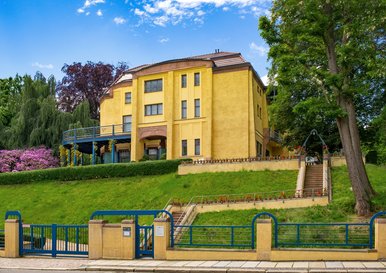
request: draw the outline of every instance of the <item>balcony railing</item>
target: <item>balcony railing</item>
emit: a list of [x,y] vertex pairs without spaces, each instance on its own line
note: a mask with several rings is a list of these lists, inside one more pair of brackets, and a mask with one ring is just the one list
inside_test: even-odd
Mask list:
[[278,143],[282,143],[282,139],[279,132],[278,132],[274,130],[270,129],[269,134],[270,140],[272,140]]
[[73,129],[63,132],[63,142],[76,142],[77,140],[90,139],[95,139],[103,137],[110,137],[126,135],[131,135],[131,123],[127,123],[123,124],[118,124],[103,126],[80,128]]

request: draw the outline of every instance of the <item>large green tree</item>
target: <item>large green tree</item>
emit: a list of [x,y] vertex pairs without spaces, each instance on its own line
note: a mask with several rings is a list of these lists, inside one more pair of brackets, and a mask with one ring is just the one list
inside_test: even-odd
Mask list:
[[[309,0],[305,1],[291,0],[274,0],[270,18],[266,17],[260,17],[259,26],[262,36],[270,46],[269,57],[272,62],[270,77],[275,79],[279,92],[287,93],[290,99],[294,96],[300,96],[306,92],[312,92],[314,96],[304,96],[303,105],[309,103],[312,107],[303,108],[308,111],[314,111],[323,99],[322,105],[326,116],[335,118],[346,159],[353,191],[356,198],[356,204],[355,209],[358,215],[366,215],[370,213],[371,205],[371,199],[375,193],[370,184],[363,162],[360,144],[357,114],[355,106],[355,101],[362,96],[370,99],[385,86],[385,22],[386,6],[385,1],[373,0],[362,1],[354,0]],[[313,99],[316,103],[312,104]]]
[[56,80],[52,76],[47,79],[38,71],[33,79],[27,75],[13,79],[8,79],[0,80],[0,100],[2,103],[0,109],[0,117],[2,117],[0,123],[0,149],[10,149],[44,145],[57,151],[61,141],[63,131],[73,127],[85,127],[98,125],[98,121],[90,118],[90,107],[87,101],[81,102],[75,109],[73,113],[69,113],[58,110],[55,95]]

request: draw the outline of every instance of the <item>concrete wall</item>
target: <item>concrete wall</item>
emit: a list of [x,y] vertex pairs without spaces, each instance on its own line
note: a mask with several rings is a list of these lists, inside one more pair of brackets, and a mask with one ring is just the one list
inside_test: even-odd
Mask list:
[[[100,220],[91,220],[89,223],[89,259],[99,259],[103,258],[110,259],[135,259],[135,225],[132,220],[125,220],[120,224],[108,224],[107,222]],[[127,233],[124,237],[124,232],[128,227],[131,231],[130,237],[127,236]]]
[[203,164],[193,164],[179,165],[178,172],[179,175],[192,174],[208,172],[227,172],[244,171],[242,170],[251,171],[274,170],[298,170],[299,168],[297,159],[290,160],[279,160],[265,161],[243,162],[225,163]]

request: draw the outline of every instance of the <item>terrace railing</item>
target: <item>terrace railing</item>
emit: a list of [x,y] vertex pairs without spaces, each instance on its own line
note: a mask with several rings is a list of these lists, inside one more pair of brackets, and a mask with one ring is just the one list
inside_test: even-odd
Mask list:
[[77,128],[65,131],[63,134],[63,141],[68,143],[72,142],[76,142],[77,140],[88,139],[98,139],[96,138],[111,136],[111,137],[131,134],[131,123],[124,124],[118,124],[103,126],[90,127],[82,128]]
[[217,159],[205,160],[207,159],[190,160],[182,161],[181,164],[184,165],[188,165],[192,164],[194,165],[213,164],[234,163],[250,162],[263,161],[284,160],[298,160],[299,156],[258,156],[260,157],[239,158],[231,158]]
[[279,132],[278,132],[274,130],[270,129],[269,132],[269,136],[271,141],[272,140],[278,143],[282,143],[282,139]]

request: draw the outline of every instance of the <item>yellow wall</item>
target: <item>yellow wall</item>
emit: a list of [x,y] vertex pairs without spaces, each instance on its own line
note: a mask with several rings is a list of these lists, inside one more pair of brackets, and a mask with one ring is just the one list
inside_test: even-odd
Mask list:
[[208,172],[230,172],[241,171],[245,170],[250,171],[273,170],[299,170],[298,159],[292,160],[279,160],[265,161],[243,162],[205,164],[194,164],[179,165],[178,170],[178,174],[181,175],[201,173]]
[[[144,142],[138,139],[138,128],[144,128],[154,126],[167,126],[167,159],[182,158],[181,141],[187,139],[188,147],[188,153],[186,157],[193,158],[203,158],[207,159],[220,158],[256,157],[256,140],[263,144],[263,128],[267,122],[266,99],[265,95],[251,69],[243,68],[238,71],[215,71],[205,66],[191,68],[185,68],[148,75],[134,77],[131,82],[121,83],[112,88],[112,97],[105,97],[101,103],[100,121],[101,126],[113,124],[122,124],[124,115],[132,115],[132,130],[131,159],[136,161],[143,157],[144,149]],[[163,90],[159,92],[144,93],[144,84],[145,80],[163,79]],[[145,116],[144,105],[163,103],[163,115]],[[187,119],[181,119],[181,100],[187,100]],[[194,117],[194,99],[200,99],[200,117]],[[200,155],[194,155],[194,139],[200,139]],[[125,104],[125,92],[132,92],[132,104]],[[183,74],[187,74],[187,88],[181,88],[181,78]],[[200,73],[200,86],[194,86],[194,73]],[[257,103],[262,109],[262,116],[257,107]]]

